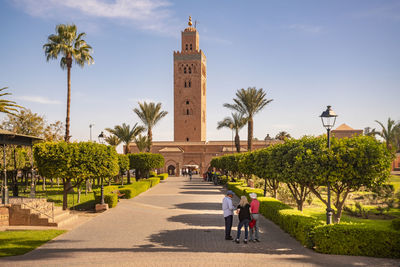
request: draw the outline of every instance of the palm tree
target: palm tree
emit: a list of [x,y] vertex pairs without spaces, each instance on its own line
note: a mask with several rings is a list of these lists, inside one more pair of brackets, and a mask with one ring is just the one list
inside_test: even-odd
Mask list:
[[236,94],[236,98],[233,99],[234,103],[232,104],[226,103],[222,106],[231,109],[243,114],[246,117],[248,125],[248,151],[252,151],[253,131],[253,119],[254,115],[260,111],[269,103],[274,99],[266,99],[266,92],[262,88],[258,89],[254,87],[249,87],[247,90],[243,89],[237,90]]
[[0,88],[0,112],[16,116],[16,113],[14,113],[20,111],[17,109],[22,108],[22,107],[16,104],[16,102],[10,100],[2,99],[2,97],[9,95],[11,95],[11,93],[3,93],[2,91],[6,90],[9,87],[3,87],[5,88]]
[[104,139],[108,144],[115,147],[119,145],[121,142],[121,141],[116,135],[112,134],[113,135],[106,136]]
[[159,121],[169,113],[166,111],[162,111],[161,108],[161,103],[154,104],[156,103],[152,102],[149,103],[145,102],[142,103],[138,102],[139,106],[139,110],[138,108],[134,108],[133,110],[139,118],[142,121],[146,128],[148,133],[147,134],[149,145],[147,150],[150,151],[152,143],[152,130]]
[[146,136],[139,135],[139,136],[135,138],[135,142],[137,147],[140,152],[142,152],[149,149],[150,143],[148,137]]
[[374,121],[377,123],[381,126],[382,130],[379,132],[374,130],[372,134],[377,135],[381,137],[385,140],[387,148],[391,150],[393,146],[395,146],[397,150],[397,141],[400,130],[400,123],[397,123],[389,117],[387,122],[387,126],[385,128],[384,124],[376,120]]
[[278,133],[275,137],[275,139],[281,140],[283,141],[287,138],[291,138],[291,135],[285,131],[282,131]]
[[239,154],[240,152],[240,140],[239,133],[240,129],[244,127],[246,125],[247,121],[243,114],[239,113],[232,113],[231,116],[233,117],[225,117],[223,121],[219,121],[218,124],[217,129],[226,128],[230,128],[232,131],[235,130],[235,142],[236,150]]
[[92,51],[92,47],[86,43],[86,41],[82,39],[86,34],[83,32],[78,34],[76,25],[70,25],[60,24],[56,26],[56,34],[52,34],[48,36],[48,43],[44,44],[43,48],[45,51],[46,60],[57,59],[60,54],[62,55],[60,62],[61,69],[67,69],[67,109],[65,131],[65,141],[69,143],[70,135],[69,131],[70,125],[70,112],[71,90],[71,69],[73,61],[82,68],[85,63],[90,64],[95,62],[90,54]]
[[119,140],[125,144],[124,153],[124,154],[128,154],[129,150],[129,143],[131,143],[136,137],[138,135],[144,131],[144,128],[141,126],[137,126],[137,122],[132,128],[129,127],[131,126],[124,123],[121,125],[115,125],[113,129],[111,128],[106,128],[107,131],[116,136]]
[[[133,141],[136,137],[136,136],[142,132],[143,132],[144,128],[141,126],[137,126],[137,122],[131,129],[129,125],[123,123],[121,126],[119,125],[114,126],[114,128],[106,128],[107,131],[116,136],[120,139],[119,140],[125,144],[124,153],[124,154],[128,154],[129,150],[129,143]],[[130,172],[128,169],[127,176],[127,183],[129,184],[131,183],[130,176]]]

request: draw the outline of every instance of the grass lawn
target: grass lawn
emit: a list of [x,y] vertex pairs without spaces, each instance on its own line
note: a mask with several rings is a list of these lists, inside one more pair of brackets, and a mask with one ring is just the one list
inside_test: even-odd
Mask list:
[[0,232],[0,257],[12,256],[25,254],[30,251],[51,240],[57,236],[66,232],[65,230],[32,230],[30,231],[6,231]]

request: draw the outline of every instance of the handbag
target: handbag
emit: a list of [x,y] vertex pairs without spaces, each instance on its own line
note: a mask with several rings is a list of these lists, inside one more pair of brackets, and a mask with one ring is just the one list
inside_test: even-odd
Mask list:
[[255,224],[256,224],[256,220],[252,219],[249,223],[249,226],[251,229],[254,228]]

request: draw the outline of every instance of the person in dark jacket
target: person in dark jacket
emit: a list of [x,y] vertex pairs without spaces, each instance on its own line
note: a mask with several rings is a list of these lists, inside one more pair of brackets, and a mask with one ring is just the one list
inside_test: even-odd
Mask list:
[[244,243],[247,244],[249,223],[251,219],[250,212],[250,206],[246,197],[247,196],[242,196],[239,204],[237,208],[237,213],[239,216],[239,223],[237,229],[237,236],[235,241],[236,243],[240,243],[240,239],[241,229],[244,225],[245,231],[245,236]]

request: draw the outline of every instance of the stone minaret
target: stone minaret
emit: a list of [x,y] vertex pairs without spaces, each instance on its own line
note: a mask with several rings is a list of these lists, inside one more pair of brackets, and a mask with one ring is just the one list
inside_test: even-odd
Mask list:
[[206,140],[206,58],[204,54],[199,48],[199,35],[196,28],[192,27],[191,17],[189,17],[188,27],[181,33],[182,39],[182,47],[181,51],[174,51],[174,141],[183,142],[197,142]]

